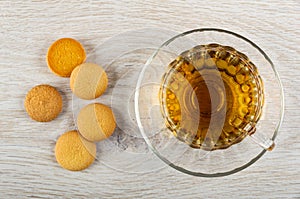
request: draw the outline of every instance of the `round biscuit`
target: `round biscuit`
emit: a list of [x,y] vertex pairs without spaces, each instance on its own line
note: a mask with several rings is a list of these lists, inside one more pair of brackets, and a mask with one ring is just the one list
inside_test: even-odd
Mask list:
[[63,106],[62,98],[59,92],[53,87],[49,85],[43,84],[45,85],[39,85],[34,87],[27,93],[24,104],[26,112],[27,112],[30,117],[34,120],[41,122],[47,122],[52,120],[56,118],[62,110],[62,104]]
[[47,64],[50,70],[55,74],[62,77],[70,77],[71,74],[74,68],[84,62],[86,58],[86,54],[84,49],[82,45],[76,40],[71,38],[61,38],[53,43],[49,48],[47,54],[46,58]]
[[98,97],[104,93],[106,89],[108,84],[108,80],[107,75],[102,67],[92,63],[83,63],[75,68],[72,73],[70,79],[70,87],[73,93],[79,98],[88,100],[97,98]]
[[111,109],[105,105],[98,103],[93,103],[95,104],[90,104],[81,109],[78,115],[77,119],[77,123],[78,129],[81,135],[88,140],[91,141],[95,142],[103,140],[111,136],[113,133],[116,126],[115,118]]
[[74,130],[65,133],[59,137],[56,143],[55,150],[55,155],[56,159],[60,166],[68,170],[75,171],[79,171],[87,168],[94,162],[96,155],[96,144],[88,141],[83,138],[76,130]]

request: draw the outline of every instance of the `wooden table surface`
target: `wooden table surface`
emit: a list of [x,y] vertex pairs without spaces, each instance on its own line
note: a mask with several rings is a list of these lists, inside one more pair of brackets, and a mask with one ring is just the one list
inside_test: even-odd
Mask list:
[[[88,1],[68,0],[45,1],[1,0],[0,5],[0,105],[0,198],[23,198],[27,197],[42,198],[205,198],[300,198],[300,134],[298,128],[300,121],[300,60],[299,56],[300,34],[300,4],[298,0],[238,1],[202,1],[190,0],[186,1],[172,0]],[[274,151],[268,153],[252,166],[234,175],[218,178],[205,178],[189,176],[167,167],[152,173],[135,174],[117,171],[101,163],[101,157],[88,169],[81,172],[72,172],[64,170],[56,163],[53,151],[56,139],[64,132],[74,128],[71,106],[72,95],[68,85],[68,79],[55,76],[48,69],[45,62],[45,56],[48,46],[55,40],[61,37],[74,37],[83,43],[89,53],[100,43],[121,32],[149,27],[162,28],[179,32],[202,27],[216,27],[235,31],[249,38],[259,45],[270,56],[278,70],[283,83],[286,103],[284,121],[279,134]],[[47,83],[59,88],[64,98],[64,110],[57,119],[49,123],[38,123],[29,119],[23,107],[24,98],[29,88],[42,83]]]

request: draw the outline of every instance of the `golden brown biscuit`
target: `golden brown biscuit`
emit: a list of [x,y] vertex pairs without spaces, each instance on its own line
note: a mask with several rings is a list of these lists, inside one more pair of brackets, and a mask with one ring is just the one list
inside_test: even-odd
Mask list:
[[55,150],[55,156],[57,161],[60,165],[62,167],[68,170],[75,171],[79,171],[85,169],[91,165],[94,162],[96,154],[96,144],[88,141],[83,138],[77,131],[74,130],[72,131],[67,132],[60,136],[56,143]]
[[71,74],[74,68],[84,62],[86,58],[86,54],[84,49],[82,45],[77,41],[71,38],[63,38],[54,42],[49,48],[47,54],[46,61],[47,59],[47,64],[50,70],[57,75],[63,77],[70,77]]
[[75,68],[72,73],[70,79],[70,87],[73,93],[77,96],[82,99],[94,99],[98,97],[103,94],[107,87],[108,81],[108,79],[104,69],[96,64],[90,63],[83,63]]
[[108,107],[102,104],[98,103],[93,103],[95,104],[90,104],[81,109],[78,115],[77,119],[77,123],[78,129],[82,136],[86,138],[87,140],[95,142],[96,141],[100,141],[107,138],[111,136],[116,126],[116,124],[114,116],[112,110]]
[[52,120],[56,118],[62,110],[62,104],[63,104],[61,95],[60,94],[55,88],[49,85],[38,85],[33,88],[27,93],[24,104],[26,110],[29,116],[33,119],[40,122],[47,122]]

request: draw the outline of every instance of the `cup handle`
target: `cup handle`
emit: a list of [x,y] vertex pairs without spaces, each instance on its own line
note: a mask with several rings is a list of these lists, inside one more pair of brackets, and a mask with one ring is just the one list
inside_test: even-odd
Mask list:
[[271,151],[272,151],[275,146],[275,143],[272,139],[263,137],[262,136],[257,134],[256,132],[255,134],[256,130],[255,126],[251,126],[251,129],[248,130],[248,134],[251,139],[257,144],[266,150]]

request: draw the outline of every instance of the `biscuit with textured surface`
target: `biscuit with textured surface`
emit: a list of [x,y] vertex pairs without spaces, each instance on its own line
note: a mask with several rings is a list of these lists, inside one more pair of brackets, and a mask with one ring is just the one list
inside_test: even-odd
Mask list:
[[88,141],[83,138],[78,132],[78,131],[73,130],[65,133],[59,137],[56,143],[55,150],[55,155],[56,159],[60,166],[68,170],[75,171],[79,171],[85,169],[91,165],[94,162],[96,154],[96,144]]
[[59,92],[53,87],[49,85],[39,85],[34,87],[27,93],[24,104],[26,110],[29,116],[33,119],[40,122],[47,122],[52,120],[56,118],[62,110],[62,104],[63,106],[62,98]]
[[98,97],[104,93],[107,87],[108,81],[108,79],[104,69],[96,64],[90,63],[83,63],[75,68],[72,73],[70,79],[70,87],[73,93],[79,98],[88,100],[89,99],[94,99]]
[[71,74],[74,68],[84,62],[86,58],[86,54],[84,49],[82,45],[77,41],[71,38],[63,38],[56,41],[49,47],[46,58],[49,69],[55,74],[62,77],[70,77]]
[[100,141],[107,138],[111,136],[114,131],[116,124],[114,116],[112,110],[108,107],[102,104],[98,103],[93,103],[95,104],[90,104],[81,109],[78,115],[77,119],[77,123],[78,129],[81,135],[88,140],[91,141],[95,142],[96,141]]

